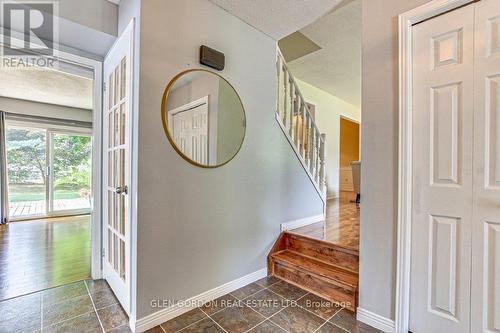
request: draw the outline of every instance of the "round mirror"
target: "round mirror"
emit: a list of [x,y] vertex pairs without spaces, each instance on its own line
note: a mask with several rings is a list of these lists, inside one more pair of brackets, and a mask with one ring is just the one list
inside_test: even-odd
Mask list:
[[162,119],[165,132],[174,149],[185,159],[191,163],[201,167],[211,168],[223,165],[233,159],[240,149],[244,139],[246,127],[245,113],[241,100],[232,85],[219,75],[212,72],[200,69],[194,69],[180,73],[171,80],[164,92],[162,103]]

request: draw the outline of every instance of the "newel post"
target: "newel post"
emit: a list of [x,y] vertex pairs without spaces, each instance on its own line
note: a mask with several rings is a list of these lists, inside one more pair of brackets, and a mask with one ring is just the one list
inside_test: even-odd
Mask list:
[[320,147],[320,188],[326,196],[327,189],[326,172],[326,134],[321,134]]

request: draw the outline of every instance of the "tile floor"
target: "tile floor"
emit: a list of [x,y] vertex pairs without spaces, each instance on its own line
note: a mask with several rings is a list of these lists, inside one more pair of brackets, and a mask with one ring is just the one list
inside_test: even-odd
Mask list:
[[128,328],[128,317],[121,307],[105,280],[86,280],[7,300],[0,302],[0,333],[29,333],[33,332],[54,333],[58,332],[65,333],[124,332],[130,332]]
[[[357,321],[354,314],[308,292],[273,277],[268,277],[246,286],[147,331],[147,333],[170,333],[174,332],[191,333],[267,333],[296,333],[375,333],[379,331]],[[108,285],[104,280],[87,280],[0,302],[0,333],[51,333],[55,332],[68,333],[129,333],[128,319]]]
[[285,282],[272,277],[268,277],[246,286],[209,303],[199,308],[194,309],[180,316],[151,329],[146,333],[170,333],[174,332],[191,333],[268,333],[283,333],[287,332],[296,333],[347,333],[374,333],[379,331],[356,320],[353,313],[339,307],[332,303]]

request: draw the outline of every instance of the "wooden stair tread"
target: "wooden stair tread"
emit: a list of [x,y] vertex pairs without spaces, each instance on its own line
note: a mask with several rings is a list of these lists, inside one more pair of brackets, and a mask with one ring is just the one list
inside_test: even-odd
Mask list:
[[284,234],[289,238],[316,244],[322,247],[330,249],[332,251],[337,251],[353,255],[359,256],[359,250],[357,249],[351,248],[337,244],[332,243],[327,241],[314,238],[306,236],[289,231],[285,231]]
[[285,250],[271,254],[272,258],[277,261],[286,263],[291,266],[299,268],[308,272],[336,282],[353,289],[357,289],[358,283],[358,274],[342,268],[308,256],[301,255],[301,254],[291,250]]

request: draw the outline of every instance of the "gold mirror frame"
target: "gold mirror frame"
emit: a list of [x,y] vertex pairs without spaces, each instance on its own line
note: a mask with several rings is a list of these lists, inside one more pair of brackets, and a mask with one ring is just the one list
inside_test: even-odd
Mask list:
[[[161,106],[161,114],[163,129],[170,143],[176,152],[185,160],[191,164],[199,167],[207,169],[211,169],[221,167],[230,162],[237,156],[243,145],[245,139],[246,133],[246,112],[243,104],[239,95],[237,91],[231,83],[223,77],[217,73],[207,70],[199,68],[201,69],[191,69],[183,71],[174,76],[168,84],[163,94]],[[170,91],[180,77],[192,72],[206,72],[217,76],[221,79],[225,81],[233,90],[238,98],[242,108],[243,112],[243,116],[245,127],[242,140],[238,148],[233,156],[229,159],[223,163],[218,164],[214,165],[207,165],[201,164],[191,159],[187,156],[179,149],[171,135],[168,129],[167,111],[166,109],[167,103],[167,99]]]

